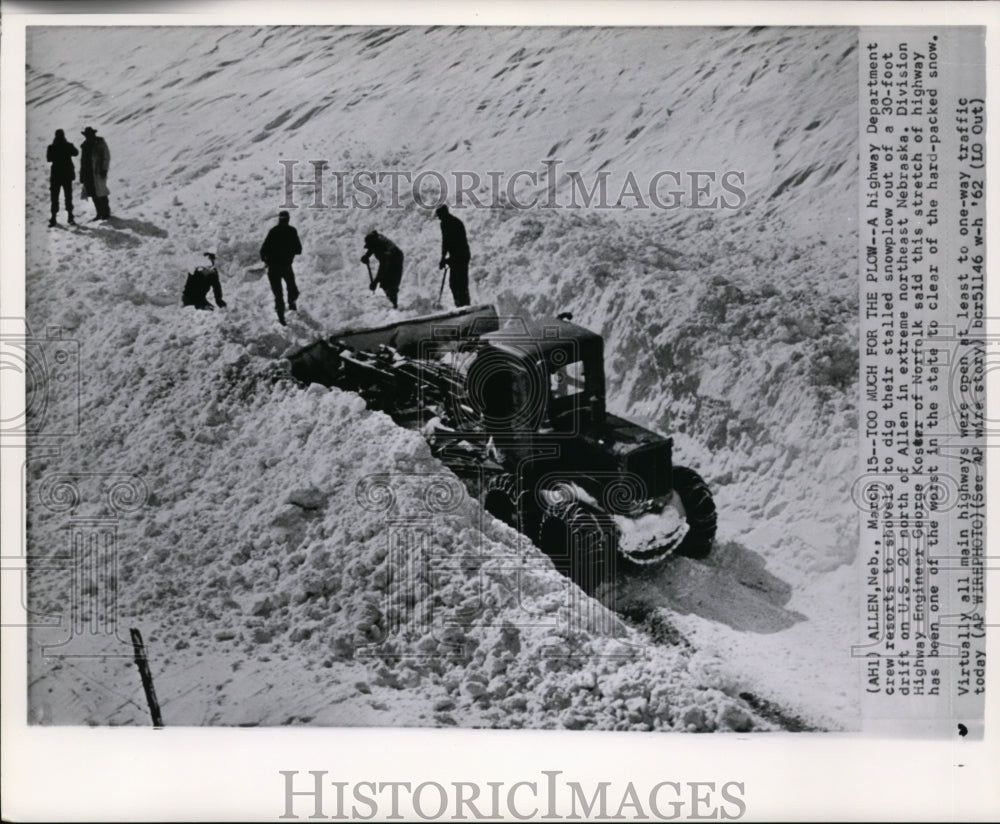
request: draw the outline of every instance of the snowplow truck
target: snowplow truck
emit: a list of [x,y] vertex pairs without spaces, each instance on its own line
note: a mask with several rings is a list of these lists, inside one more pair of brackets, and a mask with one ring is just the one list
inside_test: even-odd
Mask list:
[[500,318],[493,306],[484,305],[415,318],[375,328],[339,331],[289,356],[294,378],[358,392],[370,407],[387,412],[398,424],[421,430],[435,455],[454,471],[488,511],[520,531],[548,555],[559,568],[588,593],[676,554],[700,558],[709,554],[716,533],[716,507],[706,484],[694,470],[672,464],[672,440],[607,411],[602,336],[573,323],[568,313],[552,318]]

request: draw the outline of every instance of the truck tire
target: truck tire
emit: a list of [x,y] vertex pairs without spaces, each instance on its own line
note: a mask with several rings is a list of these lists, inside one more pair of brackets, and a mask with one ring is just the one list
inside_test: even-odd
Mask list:
[[586,508],[577,503],[570,503],[543,513],[538,532],[539,547],[552,559],[558,569],[588,594],[594,594],[602,585],[614,583],[618,557],[617,540],[618,536],[617,529],[610,517]]
[[516,529],[530,539],[534,534],[539,522],[539,513],[529,489],[523,485],[519,491],[516,474],[508,473],[500,473],[487,479],[482,489],[481,504],[485,510]]
[[673,479],[674,491],[679,499],[684,511],[684,516],[690,528],[677,550],[676,554],[692,558],[706,558],[710,553],[717,529],[717,510],[709,488],[703,479],[694,471],[685,467],[675,466],[673,470]]
[[482,499],[482,506],[495,517],[512,526],[517,526],[517,479],[512,473],[501,473],[489,477],[483,486]]

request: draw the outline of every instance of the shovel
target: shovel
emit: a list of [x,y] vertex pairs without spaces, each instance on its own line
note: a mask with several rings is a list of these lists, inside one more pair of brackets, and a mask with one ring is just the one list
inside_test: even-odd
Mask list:
[[435,308],[442,308],[443,290],[445,285],[445,281],[449,270],[449,266],[446,262],[446,264],[442,271],[442,276],[441,287],[440,287],[438,300]]

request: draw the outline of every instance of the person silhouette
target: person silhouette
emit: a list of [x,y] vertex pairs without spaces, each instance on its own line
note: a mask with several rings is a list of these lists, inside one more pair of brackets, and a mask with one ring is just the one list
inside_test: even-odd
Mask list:
[[57,129],[53,141],[47,148],[47,160],[50,164],[50,187],[51,217],[48,226],[53,227],[57,225],[57,217],[59,210],[60,192],[62,192],[69,224],[74,224],[72,192],[72,183],[76,179],[76,175],[73,158],[79,154],[77,148],[67,140],[63,129]]

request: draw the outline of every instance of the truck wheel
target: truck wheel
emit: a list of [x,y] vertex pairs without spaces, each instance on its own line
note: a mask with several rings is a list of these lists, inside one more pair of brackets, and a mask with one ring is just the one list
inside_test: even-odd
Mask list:
[[489,477],[483,487],[482,500],[482,506],[495,517],[512,526],[517,526],[517,478],[511,473],[501,473]]
[[576,503],[571,503],[543,514],[538,533],[539,546],[553,561],[558,569],[588,594],[593,594],[604,584],[614,584],[617,561],[617,528],[609,517],[585,508]]
[[717,531],[717,513],[716,506],[706,483],[696,472],[685,467],[675,466],[673,470],[673,479],[674,491],[683,509],[683,514],[689,526],[689,531],[677,549],[676,554],[692,558],[706,558],[709,554]]
[[501,473],[487,478],[481,496],[481,505],[495,517],[513,527],[529,538],[534,535],[539,522],[538,509],[528,488],[523,485],[519,494],[516,474]]

